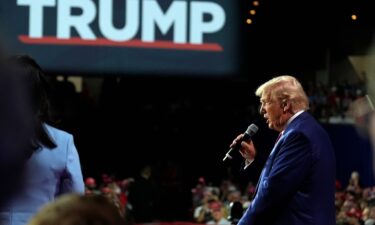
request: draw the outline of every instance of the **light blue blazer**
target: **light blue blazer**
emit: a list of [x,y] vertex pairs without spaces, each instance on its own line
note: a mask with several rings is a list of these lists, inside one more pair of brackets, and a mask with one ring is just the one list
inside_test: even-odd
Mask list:
[[78,153],[74,144],[72,135],[45,124],[45,126],[50,136],[57,146],[56,148],[50,149],[43,147],[36,151],[27,162],[21,190],[9,201],[3,209],[0,209],[0,225],[25,225],[34,214],[43,206],[47,203],[53,201],[57,196],[71,192],[82,194],[84,193],[84,185]]

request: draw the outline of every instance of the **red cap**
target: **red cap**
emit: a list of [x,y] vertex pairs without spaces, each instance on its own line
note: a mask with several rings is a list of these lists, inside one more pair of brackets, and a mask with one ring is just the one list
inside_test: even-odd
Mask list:
[[86,186],[95,186],[96,184],[96,182],[94,178],[90,177],[87,177],[89,178],[86,178],[85,183]]
[[222,210],[221,209],[221,203],[219,201],[215,201],[211,203],[210,206],[211,210],[216,211]]
[[205,184],[205,178],[203,177],[199,177],[198,182],[204,184]]
[[107,187],[103,187],[101,190],[101,192],[105,194],[110,193],[113,191],[111,189]]

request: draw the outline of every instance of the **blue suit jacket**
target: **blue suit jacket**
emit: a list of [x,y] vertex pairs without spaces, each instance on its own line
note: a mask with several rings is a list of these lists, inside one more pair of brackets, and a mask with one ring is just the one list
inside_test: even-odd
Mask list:
[[286,128],[282,137],[275,145],[266,162],[259,180],[255,197],[237,225],[335,225],[335,206],[334,202],[335,182],[335,160],[334,151],[328,135],[325,131],[311,115],[307,112],[303,112],[292,121]]
[[0,211],[0,225],[25,225],[32,216],[44,205],[52,201],[58,196],[65,193],[72,192],[84,194],[84,184],[80,164],[78,153],[73,142],[73,138],[70,134],[47,125],[45,126],[50,136],[58,146],[53,149],[41,148],[34,152],[26,164],[22,187]]

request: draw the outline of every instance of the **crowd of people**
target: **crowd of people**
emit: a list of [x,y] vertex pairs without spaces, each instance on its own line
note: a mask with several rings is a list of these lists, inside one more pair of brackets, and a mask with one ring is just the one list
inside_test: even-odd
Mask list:
[[353,112],[353,108],[356,101],[362,99],[366,94],[366,88],[364,82],[359,81],[358,83],[342,82],[335,84],[329,85],[325,85],[319,82],[310,82],[305,85],[310,104],[310,110],[313,115],[322,123],[343,124],[351,124],[355,123],[355,113]]
[[[199,177],[195,186],[191,188],[191,195],[190,222],[195,223],[204,224],[229,225],[237,222],[251,202],[255,191],[255,185],[250,181],[245,188],[229,179],[224,179],[218,186],[209,182],[203,177]],[[360,180],[360,174],[354,170],[345,187],[342,181],[336,180],[335,207],[336,205],[336,221],[337,225],[375,225],[375,187],[362,187]],[[159,221],[157,215],[149,216],[147,219],[134,217],[135,211],[139,209],[133,207],[132,202],[129,198],[131,190],[131,186],[135,184],[135,179],[131,177],[124,179],[116,179],[115,177],[103,174],[100,183],[90,176],[85,179],[85,196],[103,196],[109,200],[128,224],[147,222],[155,222]],[[147,201],[140,204],[147,205]],[[141,212],[148,213],[141,208]]]

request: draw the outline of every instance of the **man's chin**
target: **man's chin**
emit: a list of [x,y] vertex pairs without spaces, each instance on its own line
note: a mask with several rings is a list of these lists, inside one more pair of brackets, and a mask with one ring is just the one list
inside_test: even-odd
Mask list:
[[273,124],[272,123],[268,123],[268,127],[273,130],[279,131],[281,129],[277,129],[279,128],[277,127]]

